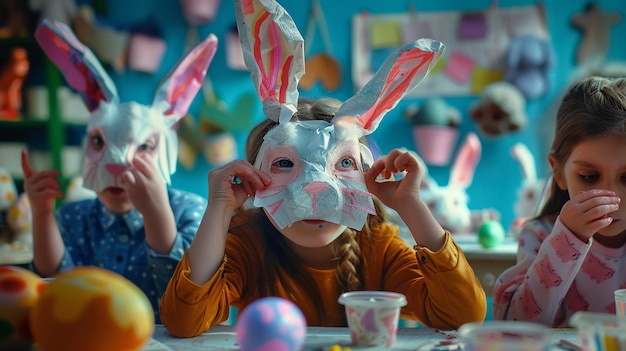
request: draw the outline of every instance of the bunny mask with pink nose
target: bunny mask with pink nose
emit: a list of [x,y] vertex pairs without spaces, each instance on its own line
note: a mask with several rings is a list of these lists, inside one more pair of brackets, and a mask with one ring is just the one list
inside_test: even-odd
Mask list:
[[68,26],[60,22],[44,20],[39,26],[35,34],[38,43],[54,64],[58,66],[69,84],[80,93],[91,115],[87,127],[88,140],[85,152],[85,160],[83,168],[84,186],[97,192],[110,188],[119,188],[119,176],[130,167],[132,160],[138,152],[148,151],[154,159],[159,172],[166,184],[170,184],[170,176],[176,169],[178,148],[176,132],[172,127],[186,114],[191,103],[201,86],[217,47],[217,38],[212,34],[185,55],[159,86],[151,106],[143,105],[133,101],[120,103],[115,85],[91,50],[83,45],[76,37]]
[[266,134],[254,165],[272,177],[271,185],[265,189],[256,191],[253,204],[264,208],[281,229],[299,220],[323,220],[361,230],[368,215],[375,213],[372,197],[365,185],[363,173],[373,161],[370,150],[358,139],[375,131],[384,115],[396,106],[401,99],[421,82],[443,53],[444,44],[430,39],[420,39],[401,48],[389,57],[368,83],[351,98],[341,105],[330,123],[323,121],[292,121],[298,101],[298,81],[304,73],[303,39],[289,14],[275,0],[235,0],[238,29],[246,65],[251,73],[254,85],[262,101],[266,117],[279,124]]

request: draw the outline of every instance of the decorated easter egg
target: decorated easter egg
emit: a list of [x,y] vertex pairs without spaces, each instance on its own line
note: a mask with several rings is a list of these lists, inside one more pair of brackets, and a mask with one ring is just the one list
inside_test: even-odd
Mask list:
[[502,225],[499,221],[492,220],[484,222],[479,228],[478,235],[479,243],[485,248],[492,248],[496,247],[502,243],[505,239],[506,233]]
[[134,284],[119,274],[104,269],[93,267],[78,267],[72,270],[58,274],[42,292],[30,315],[30,323],[34,339],[43,351],[82,351],[141,350],[149,340],[154,330],[154,316],[152,307],[146,295]]
[[33,340],[30,330],[29,323],[29,314],[46,284],[38,275],[24,268],[11,266],[0,266],[0,350],[27,350],[31,347]]
[[242,351],[259,351],[263,350],[284,351],[296,351],[302,348],[306,334],[306,320],[300,309],[290,301],[282,298],[274,297],[266,297],[258,300],[246,307],[238,317],[235,327],[236,339],[239,346]]

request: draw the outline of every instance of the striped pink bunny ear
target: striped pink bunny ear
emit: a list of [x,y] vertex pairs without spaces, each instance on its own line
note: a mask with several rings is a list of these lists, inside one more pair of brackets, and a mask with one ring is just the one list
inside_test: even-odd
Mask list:
[[364,130],[364,136],[375,131],[385,114],[396,106],[399,101],[418,85],[420,84],[444,52],[445,47],[443,43],[430,39],[420,39],[412,43],[406,45],[390,55],[368,83],[341,106],[335,115],[333,123],[343,118],[350,117],[356,118]]
[[251,73],[253,82],[262,101],[265,115],[272,120],[282,123],[289,121],[296,110],[299,93],[297,89],[299,80],[305,72],[304,65],[304,58],[303,39],[290,15],[275,0],[236,0],[235,4],[238,29],[246,65]]

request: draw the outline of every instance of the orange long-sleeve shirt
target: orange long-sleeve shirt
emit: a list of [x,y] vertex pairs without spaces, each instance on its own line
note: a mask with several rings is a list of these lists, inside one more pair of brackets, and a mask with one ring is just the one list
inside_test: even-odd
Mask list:
[[[401,311],[401,317],[422,322],[426,326],[441,328],[456,328],[467,322],[484,320],[486,312],[485,293],[464,255],[448,233],[443,247],[437,253],[421,247],[411,248],[398,234],[398,226],[391,224],[384,224],[373,228],[369,236],[362,233],[356,235],[364,258],[364,290],[380,290],[400,292],[406,295],[408,303]],[[195,336],[228,319],[231,304],[241,310],[259,298],[258,289],[251,289],[249,284],[256,284],[260,270],[265,268],[263,258],[263,240],[258,225],[239,225],[237,234],[229,233],[227,237],[224,261],[214,276],[206,283],[200,286],[189,280],[190,267],[187,252],[179,263],[161,300],[160,311],[163,324],[172,335],[180,337]],[[304,288],[290,296],[277,280],[279,296],[293,301],[302,311],[309,325],[336,326],[345,324],[344,307],[338,303],[338,285],[335,275],[336,269],[321,270],[305,267],[321,292],[322,301],[313,301]],[[323,313],[321,317],[317,313],[321,302]]]

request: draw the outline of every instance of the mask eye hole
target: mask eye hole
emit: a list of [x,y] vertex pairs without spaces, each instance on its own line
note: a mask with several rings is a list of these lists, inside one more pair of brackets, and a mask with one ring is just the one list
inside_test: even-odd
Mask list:
[[294,162],[293,161],[289,159],[283,158],[284,159],[279,159],[273,162],[272,165],[272,170],[279,171],[283,172],[291,170],[294,166]]
[[104,138],[99,131],[95,131],[90,133],[88,139],[88,143],[90,148],[96,151],[102,151],[105,147],[105,142]]
[[351,157],[344,157],[338,162],[337,167],[338,169],[343,171],[350,170],[355,170],[357,169],[356,164],[357,164],[355,160]]
[[151,137],[142,144],[138,146],[138,148],[137,152],[140,153],[146,152],[151,153],[156,149],[157,145],[157,138],[155,137]]

